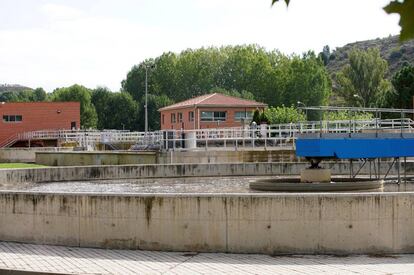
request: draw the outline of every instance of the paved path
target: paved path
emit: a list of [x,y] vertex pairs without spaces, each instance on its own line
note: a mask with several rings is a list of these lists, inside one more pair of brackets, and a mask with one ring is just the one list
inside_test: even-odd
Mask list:
[[361,256],[344,257],[322,256],[304,256],[274,257],[263,255],[230,254],[214,253],[189,253],[113,250],[22,244],[0,242],[0,275],[4,269],[10,269],[69,274],[211,274],[414,274],[414,255],[399,255],[383,257]]

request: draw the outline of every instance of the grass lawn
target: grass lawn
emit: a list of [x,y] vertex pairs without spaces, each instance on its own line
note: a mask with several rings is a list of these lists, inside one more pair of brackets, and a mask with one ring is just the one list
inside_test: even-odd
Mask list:
[[29,163],[0,163],[0,169],[5,169],[22,168],[37,168],[46,167],[46,166]]

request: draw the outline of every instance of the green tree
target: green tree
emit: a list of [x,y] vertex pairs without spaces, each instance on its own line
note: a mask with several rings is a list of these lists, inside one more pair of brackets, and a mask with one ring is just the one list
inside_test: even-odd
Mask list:
[[33,97],[34,101],[45,101],[47,97],[47,95],[44,89],[40,87],[38,88],[36,88],[33,92]]
[[0,93],[0,102],[18,102],[20,101],[18,96],[17,93],[10,91],[6,91],[8,92],[4,92]]
[[159,96],[164,95],[175,102],[217,90],[230,95],[265,102],[272,106],[291,105],[300,100],[309,105],[321,105],[327,102],[331,89],[330,78],[321,60],[312,52],[301,55],[286,56],[276,51],[267,52],[264,48],[254,45],[244,45],[242,46],[230,46],[218,48],[213,47],[190,50],[186,50],[178,54],[168,52],[154,59],[149,59],[133,67],[122,82],[122,90],[132,95],[135,100],[140,101],[145,91],[145,71],[144,66],[149,62],[153,62],[155,66],[148,73],[148,88],[149,94]]
[[[157,110],[161,108],[175,103],[169,98],[165,95],[152,95],[148,95],[148,128],[150,131],[159,130],[160,128],[160,114]],[[138,123],[137,121],[138,129],[142,132],[145,128],[145,110],[144,106],[145,102],[145,97],[143,97],[139,103],[138,118]]]
[[243,90],[240,92],[236,90],[229,90],[231,91],[221,88],[217,87],[210,89],[209,93],[219,93],[230,96],[241,98],[249,100],[255,100],[254,96],[252,93],[245,90]]
[[364,112],[355,112],[340,111],[332,112],[334,111],[330,112],[325,112],[323,115],[323,120],[328,120],[332,121],[339,120],[351,120],[349,119],[356,120],[369,120],[373,118],[373,114]]
[[337,74],[336,79],[340,95],[344,97],[348,104],[353,105],[357,105],[365,107],[377,107],[383,105],[384,100],[389,92],[391,91],[391,83],[387,80],[385,78],[388,68],[387,62],[381,58],[379,50],[370,48],[366,51],[355,49],[352,50],[349,55],[349,63]]
[[414,83],[414,66],[410,65],[406,65],[401,69],[397,72],[395,74],[392,79],[392,83],[394,87],[394,92],[390,93],[387,99],[387,107],[399,108],[408,109],[413,109]]
[[[293,106],[297,104],[297,101],[301,101],[307,106],[317,106],[326,105],[331,92],[331,81],[326,69],[321,60],[312,52],[309,52],[301,57],[299,56],[294,56],[290,59],[287,67],[284,69],[287,71],[282,74],[285,75],[284,84],[282,95],[283,100],[281,105],[289,106]],[[314,120],[319,119],[319,114],[316,112],[311,112],[308,114],[310,120]]]
[[98,120],[97,123],[97,128],[102,130],[103,129],[110,129],[109,126],[112,115],[115,110],[110,104],[110,100],[112,93],[110,90],[105,87],[99,87],[94,90],[93,91],[91,97],[91,101],[95,108],[97,115]]
[[145,85],[146,71],[148,71],[148,89],[150,93],[153,93],[153,80],[154,76],[153,72],[155,69],[154,60],[148,59],[138,65],[133,66],[131,70],[127,73],[127,78],[121,82],[122,87],[122,91],[128,92],[136,101],[140,100],[143,95],[145,95]]
[[255,124],[260,124],[261,120],[261,115],[259,110],[257,109],[256,109],[253,114],[252,121],[253,122],[257,123]]
[[45,101],[47,97],[47,95],[43,88],[37,88],[34,90],[29,89],[14,91],[8,91],[1,93],[0,94],[0,101],[9,102],[28,102],[41,101]]
[[299,122],[306,121],[306,117],[305,114],[293,107],[287,107],[284,106],[280,107],[273,107],[265,109],[264,113],[267,119],[270,124],[276,124],[295,123]]
[[[277,51],[268,51],[257,45],[243,45],[241,46],[229,46],[218,48],[214,47],[195,49],[189,49],[177,54],[169,52],[163,54],[159,57],[148,59],[133,67],[122,82],[122,91],[129,93],[138,102],[139,108],[138,120],[139,130],[144,128],[144,118],[145,68],[149,63],[155,65],[148,70],[148,92],[150,97],[148,105],[149,114],[149,125],[151,129],[158,129],[159,115],[155,106],[151,101],[161,98],[167,99],[169,103],[185,100],[200,95],[213,92],[218,92],[228,95],[265,102],[270,106],[295,105],[298,100],[307,105],[324,105],[328,100],[331,90],[331,80],[321,59],[312,52],[301,55],[285,55]],[[325,51],[329,50],[325,46]]]
[[116,129],[137,130],[138,127],[137,122],[138,105],[136,101],[134,101],[131,95],[122,91],[117,93],[112,93],[109,98],[108,103],[109,108],[106,109],[109,111],[108,115],[110,118],[106,122],[105,128],[110,129]]
[[95,108],[91,101],[91,91],[85,87],[80,85],[75,84],[75,85],[69,87],[56,89],[50,96],[50,101],[71,101],[80,102],[81,122],[81,126],[86,129],[91,128],[96,128],[98,119]]
[[319,53],[319,56],[323,62],[325,66],[328,65],[328,64],[330,60],[331,52],[330,53],[330,48],[327,44],[325,47],[324,45],[322,52]]
[[263,124],[263,123],[268,124],[270,123],[270,121],[266,115],[267,114],[263,111],[260,116],[260,123]]
[[137,130],[138,128],[137,122],[138,106],[137,102],[133,100],[132,96],[128,93],[124,92],[112,92],[108,89],[104,87],[99,87],[92,92],[91,100],[96,110],[98,118],[97,128],[100,129]]
[[257,100],[262,101],[266,100],[266,95],[271,93],[274,94],[278,87],[272,86],[273,69],[269,55],[265,50],[265,49],[256,45],[249,45],[245,46],[239,46],[220,48],[223,58],[220,69],[215,78],[216,86],[221,87],[229,91],[234,90],[240,92],[244,90],[251,92]]

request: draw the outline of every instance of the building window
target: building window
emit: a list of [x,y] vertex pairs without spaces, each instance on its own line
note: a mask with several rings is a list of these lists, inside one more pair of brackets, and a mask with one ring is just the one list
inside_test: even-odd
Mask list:
[[176,115],[177,114],[173,113],[171,115],[171,123],[176,123]]
[[194,113],[195,112],[191,111],[189,113],[189,120],[190,122],[194,121]]
[[165,122],[165,116],[166,115],[162,114],[162,124],[166,123]]
[[217,112],[203,111],[205,112],[201,112],[201,121],[207,122],[210,121],[226,121],[227,113],[228,112]]
[[180,124],[183,120],[183,116],[182,113],[178,113],[178,121]]
[[235,121],[241,121],[242,119],[246,121],[251,121],[253,118],[253,113],[250,111],[238,111],[240,112],[235,112]]
[[22,121],[22,115],[3,115],[3,122],[11,123],[20,122]]

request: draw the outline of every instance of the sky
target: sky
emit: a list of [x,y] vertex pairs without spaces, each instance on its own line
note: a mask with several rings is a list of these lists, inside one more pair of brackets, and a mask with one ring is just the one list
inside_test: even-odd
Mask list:
[[0,84],[19,84],[34,88],[42,87],[49,92],[58,87],[70,86],[76,83],[92,88],[103,85],[114,91],[120,91],[121,83],[132,66],[148,58],[152,58],[169,51],[178,53],[184,49],[201,47],[246,44],[257,44],[269,50],[277,49],[286,54],[296,53],[300,54],[309,50],[320,52],[325,44],[333,48],[352,42],[399,34],[398,15],[388,15],[381,9],[391,0],[292,0],[288,8],[283,1],[271,7],[271,0],[77,0],[0,0]]

